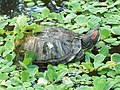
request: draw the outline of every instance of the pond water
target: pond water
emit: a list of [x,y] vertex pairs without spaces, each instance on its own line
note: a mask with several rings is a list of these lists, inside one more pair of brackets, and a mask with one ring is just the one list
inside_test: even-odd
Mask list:
[[38,13],[42,11],[45,7],[49,8],[51,11],[55,12],[59,12],[63,10],[62,7],[65,6],[63,2],[66,0],[40,0],[45,4],[41,5],[38,5],[37,2],[39,0],[33,0],[33,2],[30,2],[35,4],[32,6],[27,6],[27,3],[29,2],[24,2],[24,0],[20,0],[22,1],[20,3],[19,0],[0,0],[0,14],[3,15],[7,15],[11,18],[15,16],[17,16],[22,13],[29,15],[30,15],[31,11],[38,12]]

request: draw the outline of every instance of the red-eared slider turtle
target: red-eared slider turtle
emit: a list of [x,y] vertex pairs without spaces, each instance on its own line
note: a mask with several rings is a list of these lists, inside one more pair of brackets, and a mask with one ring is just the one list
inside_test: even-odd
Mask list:
[[29,37],[22,46],[23,49],[26,50],[32,50],[36,52],[37,54],[37,58],[34,62],[34,63],[39,64],[50,64],[55,65],[60,63],[64,63],[64,64],[71,61],[75,59],[80,59],[86,49],[89,49],[93,47],[97,42],[99,38],[99,28],[94,28],[94,29],[89,31],[84,35],[80,35],[76,33],[72,32],[74,31],[67,30],[61,27],[53,26],[45,26],[41,29],[43,30],[35,36],[33,36]]

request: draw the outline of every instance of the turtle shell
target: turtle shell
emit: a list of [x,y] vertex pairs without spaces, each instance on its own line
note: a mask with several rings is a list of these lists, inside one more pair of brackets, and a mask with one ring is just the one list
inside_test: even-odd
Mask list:
[[79,56],[82,56],[83,50],[82,52],[81,45],[81,41],[80,36],[76,33],[72,32],[74,31],[67,30],[61,27],[53,26],[45,26],[41,29],[43,30],[35,36],[33,36],[29,37],[22,46],[22,49],[27,50],[32,50],[36,52],[37,54],[37,59],[33,62],[36,63],[42,63],[53,64],[53,65],[61,63],[66,63],[74,59],[79,52],[80,52],[81,55]]

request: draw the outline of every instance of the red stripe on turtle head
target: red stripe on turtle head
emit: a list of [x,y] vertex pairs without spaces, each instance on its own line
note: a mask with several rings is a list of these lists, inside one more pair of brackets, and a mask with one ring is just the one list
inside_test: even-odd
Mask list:
[[93,34],[92,33],[91,39],[95,39],[98,33],[97,29]]

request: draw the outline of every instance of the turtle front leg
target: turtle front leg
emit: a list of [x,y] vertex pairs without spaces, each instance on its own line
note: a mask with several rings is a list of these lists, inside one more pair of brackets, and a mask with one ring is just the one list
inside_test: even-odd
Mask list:
[[75,60],[79,59],[83,56],[84,52],[82,49],[81,51],[79,51],[75,58]]

